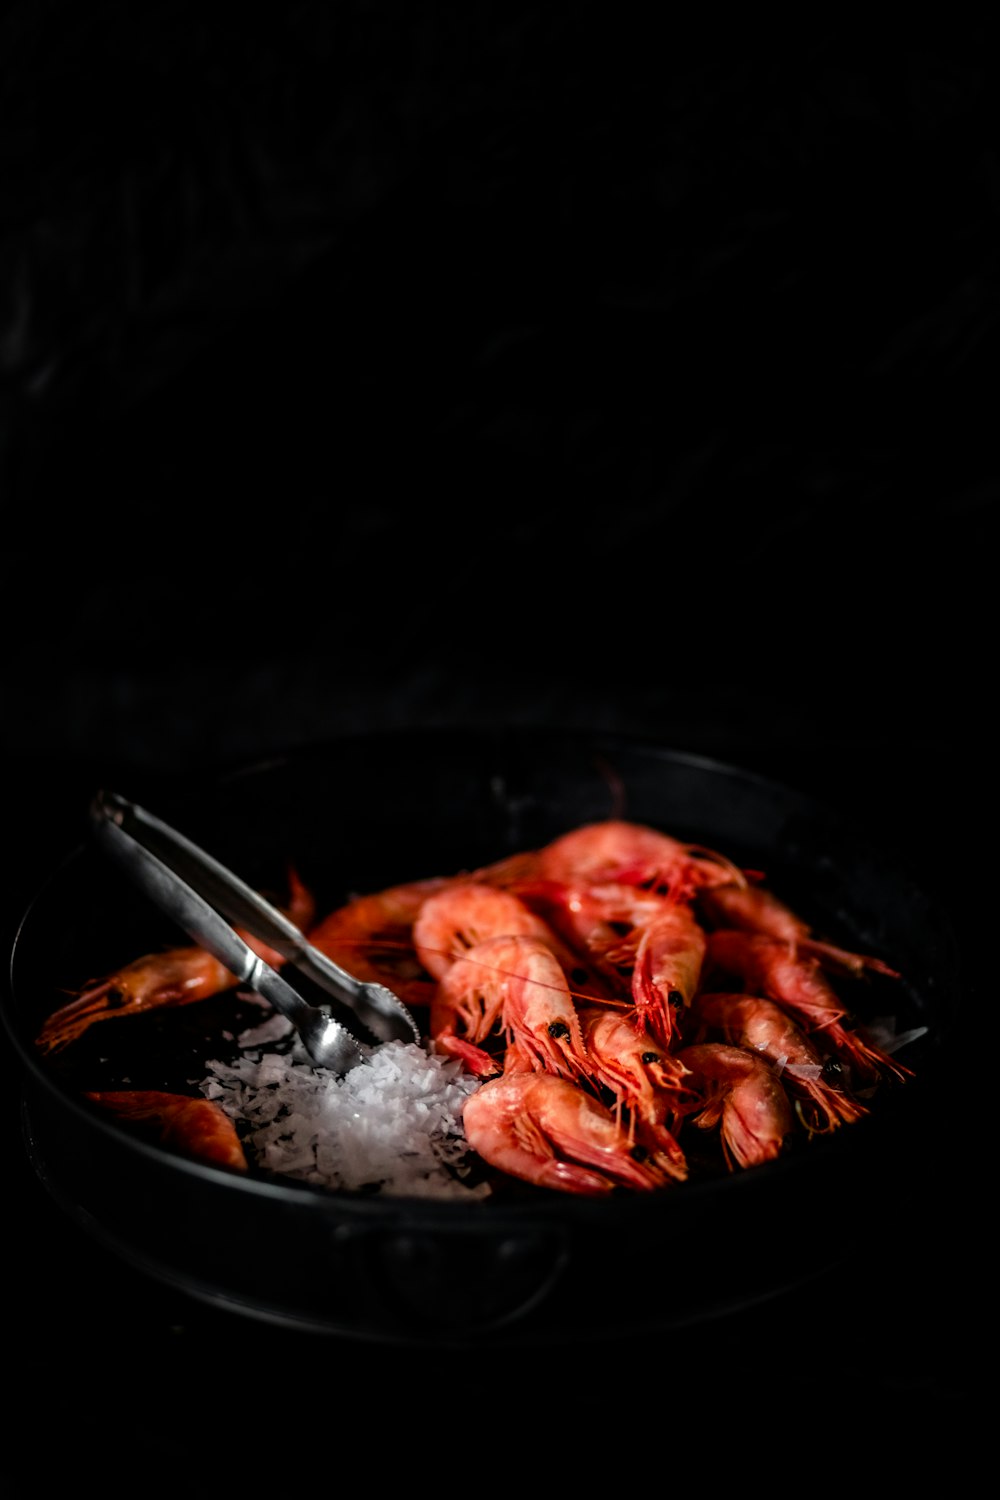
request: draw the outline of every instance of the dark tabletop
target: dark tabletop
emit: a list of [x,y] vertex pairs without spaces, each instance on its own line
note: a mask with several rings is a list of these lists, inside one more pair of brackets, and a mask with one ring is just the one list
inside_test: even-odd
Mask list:
[[[989,1088],[988,911],[995,818],[992,712],[998,465],[990,402],[997,352],[996,67],[975,33],[896,37],[683,30],[659,39],[588,7],[289,6],[276,18],[207,21],[198,7],[106,5],[6,6],[0,48],[8,316],[3,404],[2,700],[7,942],[35,885],[76,836],[91,791],[120,780],[156,793],[192,773],[372,728],[513,724],[623,730],[765,773],[840,808],[904,858],[955,917],[966,957],[971,1043],[927,1146],[925,1190],[870,1249],[817,1282],[693,1332],[588,1350],[588,1377],[656,1444],[674,1431],[632,1373],[643,1367],[684,1431],[756,1432],[769,1464],[783,1424],[814,1434],[826,1465],[842,1466],[852,1430],[878,1433],[885,1464],[954,1444],[959,1482],[981,1401],[976,1350],[992,1306],[974,1109]],[[21,1148],[18,1074],[5,1050],[6,1248],[18,1309],[5,1331],[5,1370],[17,1373],[16,1421],[32,1451],[68,1476],[100,1467],[108,1451],[165,1468],[242,1450],[270,1372],[294,1370],[359,1425],[385,1372],[433,1443],[505,1446],[519,1405],[545,1412],[571,1446],[566,1353],[490,1365],[441,1348],[387,1351],[249,1322],[115,1264],[46,1197]],[[295,1448],[295,1419],[280,1412],[281,1442]],[[663,1272],[636,1267],[640,1290]]]

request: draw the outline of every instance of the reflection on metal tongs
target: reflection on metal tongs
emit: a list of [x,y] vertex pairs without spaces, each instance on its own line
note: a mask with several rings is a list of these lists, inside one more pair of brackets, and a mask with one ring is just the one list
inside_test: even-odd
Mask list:
[[98,792],[90,808],[92,831],[100,845],[162,910],[241,981],[271,1003],[294,1024],[313,1063],[342,1074],[365,1059],[359,1041],[324,1005],[311,1005],[233,929],[233,922],[275,951],[358,1017],[378,1041],[420,1041],[420,1033],[404,1004],[384,985],[358,980],[318,950],[290,920],[228,870],[179,833],[143,809],[113,793]]

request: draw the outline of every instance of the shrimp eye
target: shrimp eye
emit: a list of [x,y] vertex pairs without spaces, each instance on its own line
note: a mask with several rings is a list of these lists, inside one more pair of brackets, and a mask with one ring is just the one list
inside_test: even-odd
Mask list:
[[577,968],[572,970],[570,977],[573,983],[577,986],[581,986],[587,983],[589,977],[587,971],[581,968]]
[[569,1029],[566,1023],[562,1021],[555,1021],[550,1023],[547,1029],[550,1036],[556,1039],[569,1037]]
[[668,998],[669,1002],[676,1006],[684,1005],[684,997],[682,992],[676,989],[670,989],[668,993]]
[[822,1065],[821,1076],[828,1085],[835,1086],[843,1086],[844,1080],[842,1067],[839,1060],[831,1057],[826,1059]]
[[109,987],[105,996],[106,1003],[108,1008],[113,1010],[119,1008],[125,1004],[126,1000],[126,995],[124,991],[117,987]]
[[648,1159],[648,1151],[642,1144],[636,1144],[631,1149],[629,1153],[633,1159],[641,1163]]
[[659,1061],[660,1055],[657,1051],[647,1051],[641,1054],[641,1062],[645,1064],[651,1064]]
[[632,929],[630,923],[620,920],[612,920],[607,924],[613,932],[618,936],[623,937],[627,936]]

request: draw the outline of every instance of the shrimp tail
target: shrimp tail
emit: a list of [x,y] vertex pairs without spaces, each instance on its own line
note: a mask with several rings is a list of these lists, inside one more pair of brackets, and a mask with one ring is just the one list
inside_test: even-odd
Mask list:
[[853,952],[829,943],[810,938],[800,938],[797,942],[798,949],[808,956],[816,958],[823,967],[850,977],[860,978],[867,974],[878,974],[895,980],[901,977],[899,972],[877,957]]
[[439,1055],[454,1058],[461,1062],[466,1071],[474,1076],[484,1080],[499,1076],[504,1070],[500,1063],[486,1050],[453,1033],[443,1033],[433,1040],[433,1048]]

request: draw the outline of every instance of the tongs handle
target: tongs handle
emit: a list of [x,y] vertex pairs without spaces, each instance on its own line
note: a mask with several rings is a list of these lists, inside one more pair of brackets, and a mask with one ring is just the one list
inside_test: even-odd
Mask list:
[[238,924],[311,977],[321,987],[352,1008],[379,1039],[419,1041],[419,1032],[401,1002],[384,987],[361,982],[312,946],[295,924],[216,860],[177,831],[142,808],[113,793],[101,791],[91,803],[91,826],[102,847],[124,866],[151,899],[236,976],[275,1005],[298,1029],[314,1061],[342,1072],[362,1059],[360,1048],[349,1032],[324,1011],[309,1004],[222,919]]

